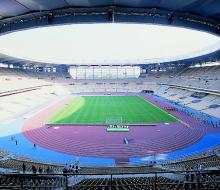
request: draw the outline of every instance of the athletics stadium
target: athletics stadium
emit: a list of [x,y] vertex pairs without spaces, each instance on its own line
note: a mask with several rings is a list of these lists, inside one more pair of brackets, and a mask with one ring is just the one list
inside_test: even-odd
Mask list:
[[138,0],[130,1],[124,0],[82,1],[74,0],[30,0],[0,0],[0,7],[0,189],[124,189],[220,189],[220,176],[219,172],[220,160],[220,4],[218,0],[201,1],[197,0],[176,1],[172,0]]

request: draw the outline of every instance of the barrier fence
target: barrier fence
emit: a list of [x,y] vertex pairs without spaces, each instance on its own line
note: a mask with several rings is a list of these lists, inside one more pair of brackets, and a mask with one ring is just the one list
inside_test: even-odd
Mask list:
[[0,189],[43,189],[63,189],[67,190],[69,189],[73,190],[84,189],[102,189],[106,190],[121,189],[149,189],[153,190],[162,189],[194,189],[198,190],[203,189],[220,189],[220,170],[188,171],[160,171],[156,172],[136,173],[92,173],[88,174],[74,173],[59,174],[55,173],[47,174],[38,174],[4,173],[0,173]]

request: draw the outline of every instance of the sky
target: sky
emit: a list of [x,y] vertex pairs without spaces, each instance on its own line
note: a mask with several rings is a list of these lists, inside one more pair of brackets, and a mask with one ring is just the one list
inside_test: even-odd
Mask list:
[[118,24],[113,23],[109,24],[82,24],[55,26],[52,27],[38,28],[16,32],[0,36],[0,53],[2,53],[19,58],[43,62],[54,63],[74,64],[93,63],[101,63],[103,62],[110,63],[142,61],[148,59],[167,59],[179,56],[188,55],[192,53],[211,46],[216,43],[220,44],[220,38],[216,36],[203,32],[175,27],[141,24]]

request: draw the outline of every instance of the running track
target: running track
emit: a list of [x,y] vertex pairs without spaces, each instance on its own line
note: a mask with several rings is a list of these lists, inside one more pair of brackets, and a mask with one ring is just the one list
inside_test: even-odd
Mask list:
[[[181,119],[183,121],[181,122],[170,123],[169,125],[164,124],[160,124],[156,126],[131,126],[129,132],[111,133],[106,133],[106,126],[58,126],[49,128],[45,125],[47,122],[49,116],[58,111],[61,107],[69,102],[74,97],[70,97],[42,111],[31,118],[23,125],[23,133],[27,139],[39,146],[62,153],[78,156],[101,158],[112,158],[116,160],[127,160],[130,158],[139,158],[158,154],[169,153],[190,146],[196,142],[207,133],[214,130],[212,127],[180,111],[171,111],[170,113]],[[149,96],[143,96],[148,100],[162,108],[169,106],[166,103],[160,102]],[[129,144],[124,144],[123,140],[125,137],[129,140]]]

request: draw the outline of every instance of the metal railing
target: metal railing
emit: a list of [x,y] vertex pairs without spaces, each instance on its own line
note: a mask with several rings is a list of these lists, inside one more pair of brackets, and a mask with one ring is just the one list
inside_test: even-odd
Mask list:
[[83,174],[79,173],[53,174],[24,174],[16,173],[0,174],[0,189],[32,189],[30,188],[39,189],[67,189],[93,189],[97,188],[102,189],[115,189],[117,186],[117,189],[136,189],[140,188],[145,189],[165,189],[163,188],[174,189],[176,188],[181,189],[195,189],[197,190],[211,188],[217,189],[220,185],[220,170],[207,170],[201,171],[195,170],[191,171],[187,171],[160,171],[156,172],[136,173],[110,173],[112,174],[98,173]]

